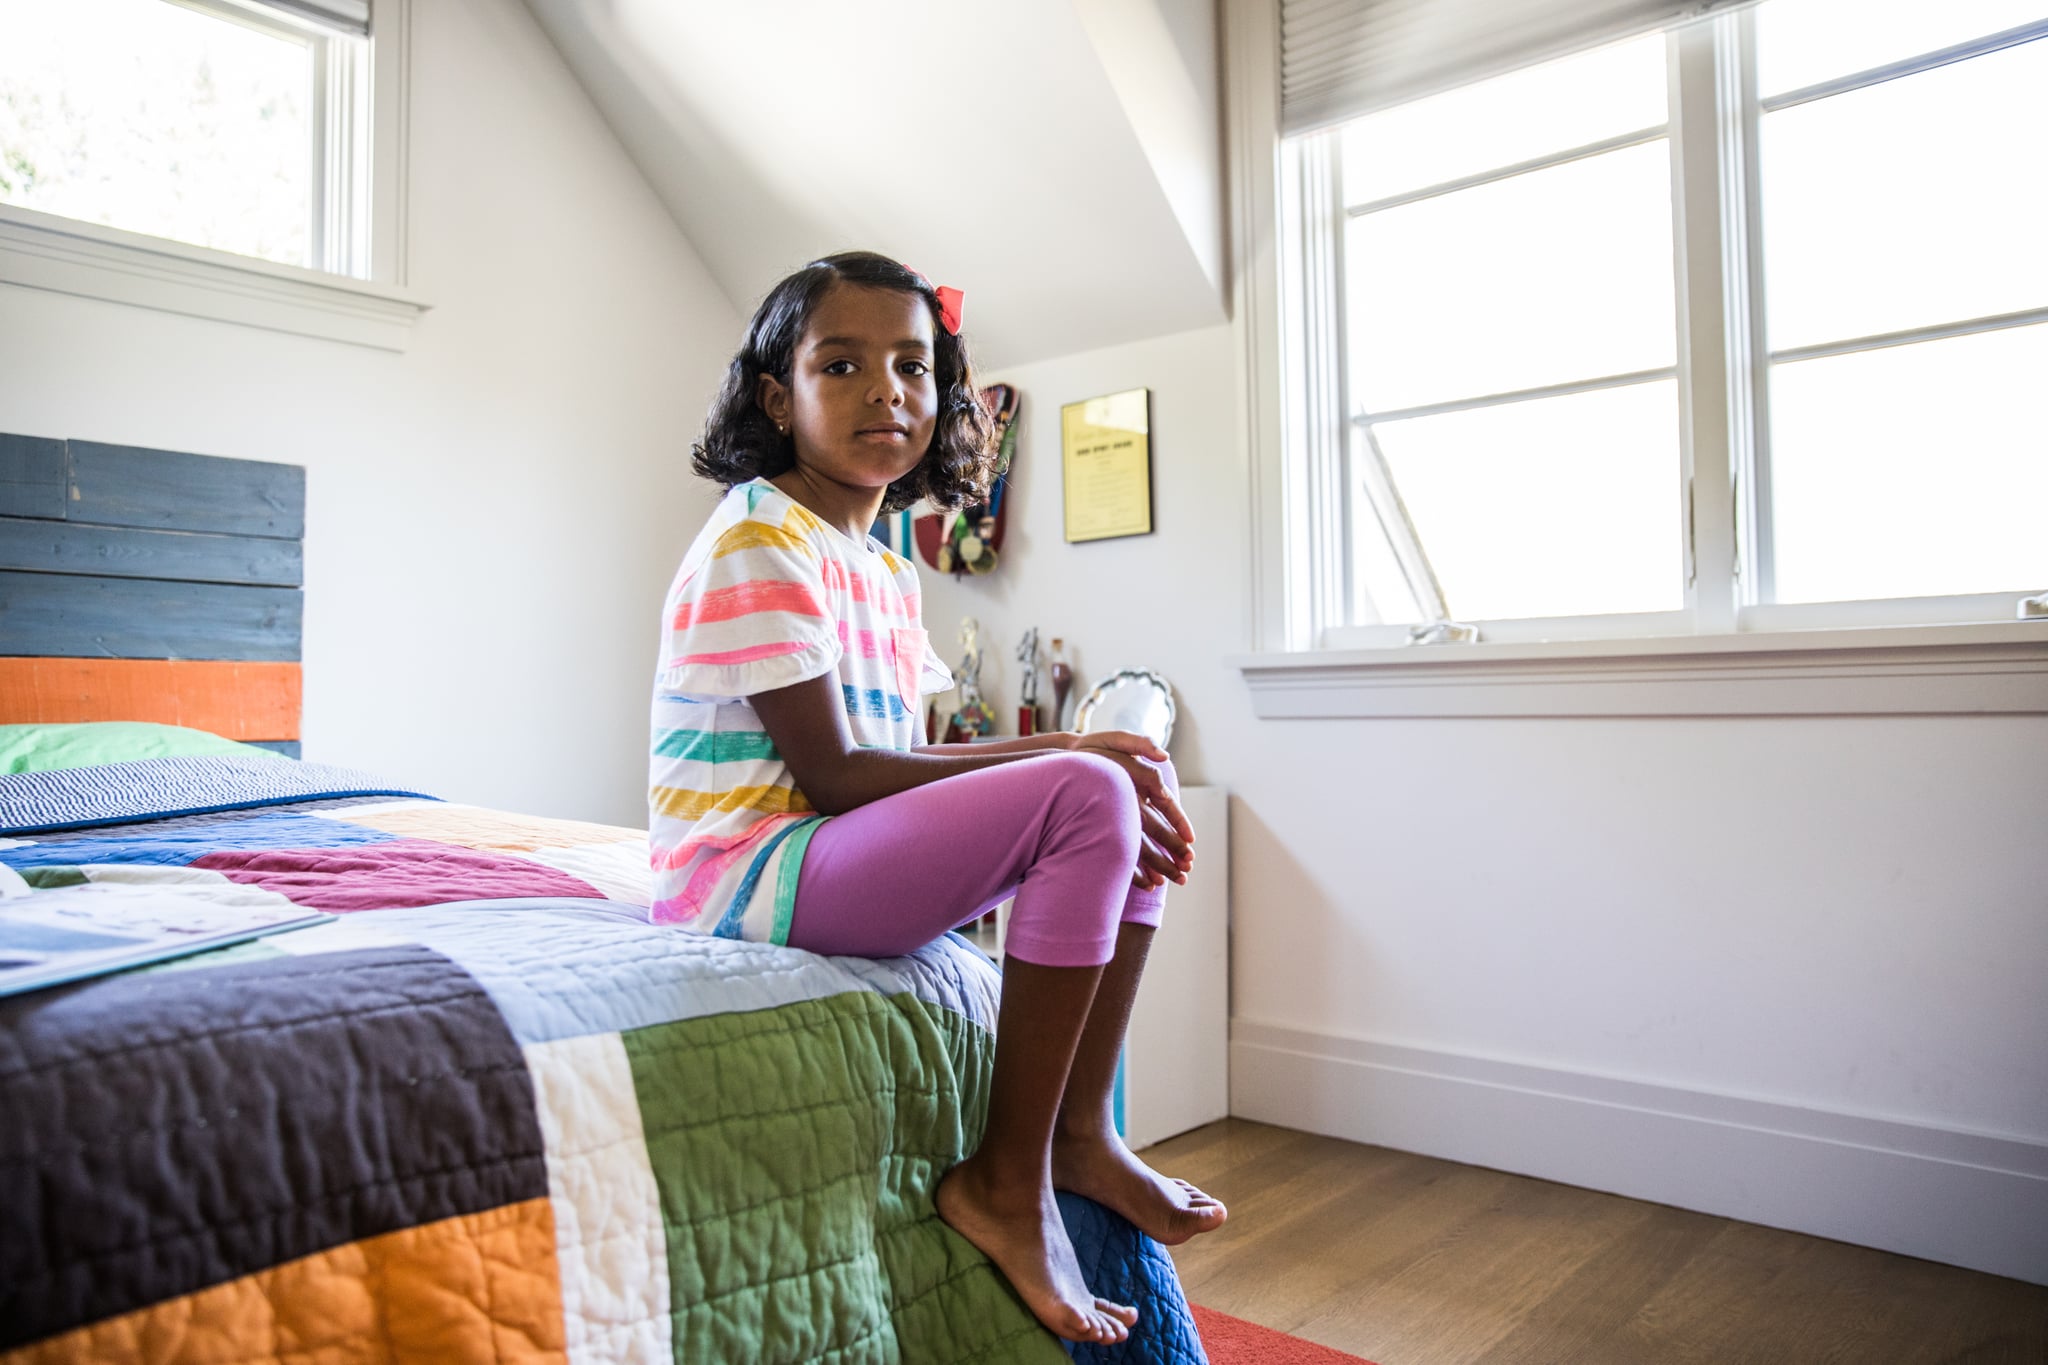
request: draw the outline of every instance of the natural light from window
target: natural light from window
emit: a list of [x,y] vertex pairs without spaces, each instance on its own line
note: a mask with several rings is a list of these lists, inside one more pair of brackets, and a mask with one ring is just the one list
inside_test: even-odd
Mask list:
[[1769,336],[1773,350],[2000,313],[2048,301],[2048,42],[2036,42],[1763,115],[1759,131]]
[[0,202],[291,265],[312,266],[314,195],[313,43],[304,38],[158,0],[0,0]]
[[[1352,624],[1673,613],[1687,606],[1687,499],[1674,155],[1709,167],[1732,269],[1763,305],[1752,336],[1740,307],[1713,316],[1756,360],[1736,367],[1734,400],[1718,378],[1691,401],[1727,404],[1733,437],[1714,463],[1756,500],[1732,532],[1743,561],[1717,570],[1736,608],[2034,592],[2048,586],[2048,77],[2048,0],[1771,0],[1680,36],[1646,35],[1352,120],[1331,136],[1341,205],[1342,349],[1347,404]],[[1666,85],[1686,41],[1712,57],[1687,69],[1722,74],[1689,98],[1718,108],[1718,127],[1688,121],[1674,149]],[[1756,159],[1752,206],[1730,138]]]
[[1811,86],[2040,21],[2045,14],[2040,0],[1826,0],[1772,0],[1757,7],[1758,92],[1766,97]]
[[[1376,432],[1397,485],[1437,574],[1445,599],[1463,619],[1493,620],[1574,613],[1657,611],[1677,607],[1683,570],[1675,527],[1680,511],[1672,458],[1678,419],[1675,381],[1667,380],[1387,423]],[[1501,573],[1502,564],[1531,566],[1531,573]]]
[[2035,590],[2048,585],[2048,326],[2037,325],[1775,365],[1771,396],[1777,600],[1799,602]]
[[1347,245],[1349,308],[1357,326],[1353,350],[1353,404],[1373,413],[1668,366],[1675,360],[1668,147],[1655,141],[1353,218]]
[[[1385,623],[1427,616],[1401,574],[1398,545],[1409,536],[1440,590],[1442,611],[1460,620],[1664,611],[1683,606],[1672,226],[1664,39],[1655,34],[1498,78],[1353,121],[1341,134],[1347,344],[1359,542],[1354,548],[1354,599]],[[1373,490],[1375,469],[1384,468],[1393,492]],[[1586,385],[1589,392],[1537,392]]]
[[1394,108],[1346,125],[1343,141],[1343,182],[1348,203],[1364,204],[1640,130],[1662,126],[1667,119],[1663,36],[1651,35],[1590,52],[1563,62],[1547,63]]
[[[1981,331],[1982,322],[2048,306],[2048,155],[2048,41],[2032,41],[1774,110],[1772,101],[1792,91],[2048,18],[2042,2],[1857,5],[1852,13],[1836,0],[1774,0],[1758,10],[1760,200],[1766,331],[1773,358],[1768,382],[1769,601],[1796,603],[2038,590],[2048,573],[2048,321]],[[1878,336],[1903,344],[1851,349],[1845,343]]]

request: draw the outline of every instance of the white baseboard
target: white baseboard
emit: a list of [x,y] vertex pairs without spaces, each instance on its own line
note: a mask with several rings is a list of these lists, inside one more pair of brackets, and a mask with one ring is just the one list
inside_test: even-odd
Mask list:
[[2048,1144],[1233,1020],[1231,1052],[1231,1113],[1237,1117],[1531,1176],[2048,1284]]

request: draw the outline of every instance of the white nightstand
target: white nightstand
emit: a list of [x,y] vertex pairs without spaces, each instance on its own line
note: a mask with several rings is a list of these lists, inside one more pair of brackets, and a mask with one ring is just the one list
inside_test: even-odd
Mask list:
[[[1134,1009],[1118,1079],[1117,1110],[1119,1126],[1131,1148],[1144,1147],[1228,1115],[1228,1036],[1229,850],[1227,789],[1214,786],[1184,786],[1180,802],[1197,832],[1197,862],[1186,886],[1171,887]],[[1000,963],[1002,934],[1007,925],[1008,902],[998,909],[996,930],[967,936]]]
[[1224,1117],[1228,1114],[1229,853],[1227,788],[1189,785],[1181,790],[1181,804],[1197,834],[1195,866],[1186,885],[1170,888],[1161,926],[1155,937],[1130,1024],[1120,1082],[1120,1125],[1129,1145],[1135,1150]]

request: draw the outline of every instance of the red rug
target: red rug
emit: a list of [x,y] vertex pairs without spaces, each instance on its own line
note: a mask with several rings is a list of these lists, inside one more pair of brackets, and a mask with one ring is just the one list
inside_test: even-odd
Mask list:
[[1359,1357],[1196,1305],[1190,1306],[1202,1342],[1212,1365],[1373,1365]]

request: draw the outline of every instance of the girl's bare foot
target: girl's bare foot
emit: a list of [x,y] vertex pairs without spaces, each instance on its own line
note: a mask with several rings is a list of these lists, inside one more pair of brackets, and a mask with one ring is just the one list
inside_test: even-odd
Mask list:
[[1051,1154],[1054,1186],[1084,1196],[1117,1212],[1153,1239],[1169,1247],[1222,1226],[1228,1216],[1226,1206],[1188,1182],[1165,1177],[1131,1153],[1118,1133],[1113,1130],[1098,1134],[1058,1135]]
[[934,1192],[939,1216],[991,1260],[1042,1324],[1065,1340],[1113,1344],[1125,1341],[1138,1310],[1093,1296],[1087,1288],[1049,1186],[1033,1189],[1001,1186],[989,1180],[972,1159],[947,1171]]

